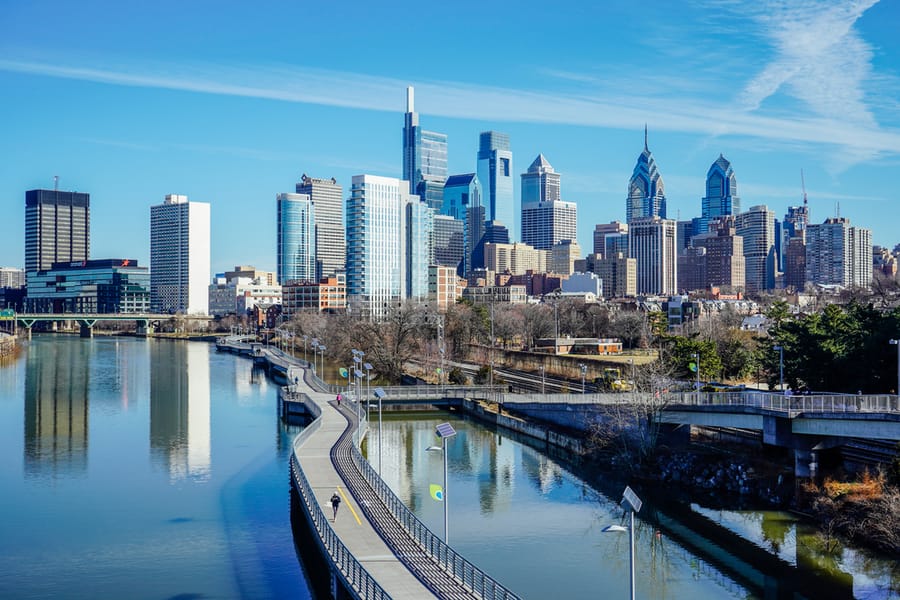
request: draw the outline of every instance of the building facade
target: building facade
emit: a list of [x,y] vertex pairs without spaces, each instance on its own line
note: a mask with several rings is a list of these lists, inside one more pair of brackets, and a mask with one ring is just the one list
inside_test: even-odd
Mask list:
[[324,278],[317,282],[301,281],[292,281],[282,286],[282,307],[283,313],[287,319],[291,319],[300,312],[307,311],[326,312],[333,313],[346,311],[347,305],[346,279],[344,273],[330,277]]
[[472,268],[472,256],[476,246],[484,234],[485,224],[485,210],[482,200],[482,189],[481,184],[475,173],[453,175],[448,178],[444,187],[444,203],[441,213],[463,221],[463,239],[464,249],[463,262],[460,272],[465,277]]
[[[714,219],[710,224],[708,232],[694,237],[693,244],[694,248],[705,247],[705,279],[701,288],[705,289],[711,286],[729,288],[733,292],[742,292],[746,285],[746,260],[744,255],[743,238],[736,233],[734,217],[727,216]],[[701,289],[693,287],[686,287],[683,282],[679,282],[679,287],[684,290]],[[682,276],[681,270],[678,277]]]
[[28,273],[28,293],[26,301],[26,311],[36,313],[87,313],[91,314],[150,313],[150,274],[147,268],[139,266],[136,259],[103,259],[94,260],[55,263],[49,270]]
[[[417,228],[414,245],[408,241],[409,231],[410,204],[420,204],[418,197],[410,194],[407,182],[393,178],[365,175],[353,176],[350,194],[346,203],[347,225],[347,266],[346,279],[348,305],[359,308],[371,319],[380,319],[387,315],[390,308],[406,298],[409,281],[418,278],[406,273],[409,267],[408,252],[413,249],[420,256],[428,257],[428,232],[421,227]],[[425,264],[425,293],[427,294],[427,264]]]
[[443,203],[443,187],[448,175],[447,150],[447,135],[425,130],[419,125],[419,117],[414,108],[414,87],[407,87],[407,111],[404,116],[403,139],[403,154],[402,177],[408,184],[410,194],[420,195],[420,199],[436,212],[440,211]]
[[63,263],[89,260],[90,254],[90,195],[85,193],[51,190],[36,189],[26,191],[25,198],[25,272],[48,271],[56,263]]
[[735,229],[737,234],[743,238],[743,245],[745,261],[745,288],[748,293],[759,293],[767,290],[774,289],[777,260],[777,254],[775,248],[775,214],[763,205],[751,207],[748,211],[735,215]]
[[317,272],[316,263],[316,226],[315,207],[309,194],[287,193],[277,194],[277,267],[278,281],[283,284],[293,280],[315,281]]
[[707,233],[711,221],[720,217],[737,215],[740,211],[740,199],[737,193],[737,181],[731,164],[721,153],[718,158],[709,168],[706,180],[706,196],[702,198],[701,211],[699,230],[695,231],[695,235],[701,235]]
[[483,190],[483,201],[487,212],[486,220],[499,222],[507,227],[512,241],[519,240],[517,226],[512,174],[513,170],[513,161],[508,134],[492,131],[480,133],[477,157],[477,175]]
[[813,284],[839,286],[847,288],[858,287],[870,287],[872,280],[872,253],[871,230],[863,228],[851,227],[849,218],[827,218],[822,224],[810,224],[807,229],[806,246],[806,281]]
[[450,267],[435,265],[429,266],[429,297],[430,301],[435,302],[439,311],[443,312],[456,303],[457,298],[461,297],[462,289],[458,284],[458,279],[456,270]]
[[18,288],[25,287],[26,283],[26,272],[22,269],[11,267],[0,267],[0,288]]
[[629,224],[629,255],[636,259],[636,294],[641,295],[671,295],[677,292],[677,248],[676,221],[656,217],[646,217],[632,220]]
[[644,149],[638,159],[628,186],[628,191],[626,203],[626,220],[629,224],[636,219],[652,217],[666,218],[666,202],[664,181],[659,171],[654,158],[648,147],[648,134],[645,126],[645,144]]
[[545,157],[541,153],[531,165],[527,172],[521,175],[521,206],[522,242],[542,250],[548,250],[561,241],[575,239],[577,227],[577,205],[560,200],[560,174],[556,173]]
[[311,178],[303,174],[300,182],[296,184],[295,190],[297,194],[304,194],[309,196],[314,208],[315,235],[314,242],[317,280],[343,272],[345,268],[346,248],[343,212],[343,190],[334,178],[328,179]]
[[433,231],[432,244],[434,257],[431,264],[450,267],[463,273],[462,265],[465,253],[465,233],[464,222],[448,215],[433,215]]
[[575,272],[575,262],[581,259],[581,249],[579,244],[574,239],[567,239],[554,244],[549,251],[549,258],[548,271],[559,274],[569,275]]
[[596,224],[593,233],[593,254],[614,255],[619,252],[624,252],[627,256],[628,248],[628,224],[617,221],[614,221],[607,224]]
[[164,204],[150,206],[151,311],[162,313],[179,313],[204,315],[208,313],[208,283],[210,279],[210,203],[189,202],[186,195],[166,195]]

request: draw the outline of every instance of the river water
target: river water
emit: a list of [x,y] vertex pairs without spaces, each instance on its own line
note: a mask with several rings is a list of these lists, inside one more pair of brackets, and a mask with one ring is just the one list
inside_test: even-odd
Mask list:
[[[37,335],[17,361],[0,367],[0,584],[0,598],[308,598],[314,596],[291,529],[287,460],[296,428],[280,424],[276,412],[276,387],[243,358],[217,353],[209,344],[123,338],[81,338]],[[435,443],[434,425],[449,420],[460,433],[448,443],[450,538],[455,549],[525,598],[625,598],[628,592],[628,534],[601,533],[603,526],[622,523],[621,485],[589,475],[508,432],[496,431],[450,413],[388,415],[382,436],[385,479],[435,533],[443,532],[443,505],[430,498],[429,485],[441,483],[441,454],[425,450]],[[897,564],[841,545],[828,551],[815,534],[785,513],[731,510],[647,499],[635,527],[638,598],[897,598]],[[377,424],[367,440],[368,450],[377,447]]]

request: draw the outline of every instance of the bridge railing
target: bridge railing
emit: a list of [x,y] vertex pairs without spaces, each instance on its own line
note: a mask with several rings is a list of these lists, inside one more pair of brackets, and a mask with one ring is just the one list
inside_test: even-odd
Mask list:
[[338,575],[343,581],[347,589],[355,592],[356,597],[366,600],[391,600],[389,596],[342,542],[334,530],[316,498],[313,490],[296,457],[296,453],[305,442],[321,426],[321,409],[307,397],[306,400],[314,419],[294,440],[291,461],[291,472],[299,495],[306,508],[306,512],[322,546],[338,570]]
[[456,552],[422,523],[413,513],[393,492],[359,451],[357,447],[353,445],[351,455],[355,464],[363,476],[398,522],[403,526],[425,551],[449,573],[460,580],[467,587],[482,598],[493,600],[513,600],[519,597]]
[[893,395],[787,395],[776,393],[756,391],[743,391],[741,392],[716,392],[686,393],[677,394],[671,399],[670,404],[693,406],[742,406],[787,413],[793,416],[804,413],[900,413],[900,397]]

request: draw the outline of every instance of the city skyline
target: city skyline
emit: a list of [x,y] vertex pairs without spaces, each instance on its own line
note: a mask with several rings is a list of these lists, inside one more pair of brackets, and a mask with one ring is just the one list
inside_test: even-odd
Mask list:
[[[0,80],[10,92],[0,102],[9,123],[0,136],[6,162],[0,169],[0,188],[9,214],[0,239],[0,265],[23,266],[24,190],[51,189],[56,174],[60,189],[91,193],[92,256],[131,256],[149,264],[149,207],[166,194],[184,194],[211,203],[213,273],[244,263],[274,270],[275,205],[270,199],[304,174],[336,179],[347,193],[353,175],[401,176],[400,141],[407,86],[414,85],[422,128],[448,134],[448,172],[475,173],[479,133],[492,130],[509,134],[513,164],[514,199],[520,198],[518,177],[529,158],[545,153],[566,181],[565,199],[578,205],[578,243],[589,249],[594,225],[625,219],[623,208],[635,159],[642,149],[644,123],[649,124],[650,148],[666,183],[667,217],[686,220],[700,215],[707,168],[721,153],[731,162],[739,182],[742,207],[765,205],[779,218],[802,201],[800,172],[803,168],[813,225],[839,214],[871,230],[874,244],[893,246],[899,241],[900,212],[893,208],[892,176],[900,150],[896,98],[898,46],[889,27],[897,18],[897,7],[870,1],[853,4],[813,2],[795,6],[706,3],[641,11],[638,7],[562,5],[544,38],[558,41],[534,52],[527,24],[497,7],[489,9],[473,35],[484,35],[485,48],[462,51],[453,34],[465,11],[445,19],[429,60],[408,60],[405,45],[382,41],[401,28],[392,11],[349,20],[327,6],[214,11],[201,4],[177,10],[166,2],[141,9],[90,2],[74,7],[54,2],[0,7]],[[312,36],[301,53],[291,41],[295,22],[330,23]],[[44,32],[39,41],[26,33],[39,21]],[[417,7],[424,19],[438,7]]]

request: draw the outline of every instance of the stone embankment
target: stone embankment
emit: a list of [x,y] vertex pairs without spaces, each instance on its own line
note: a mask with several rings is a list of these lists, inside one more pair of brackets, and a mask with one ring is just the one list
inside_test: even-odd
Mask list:
[[17,348],[17,337],[0,332],[0,358],[3,358],[15,355]]

